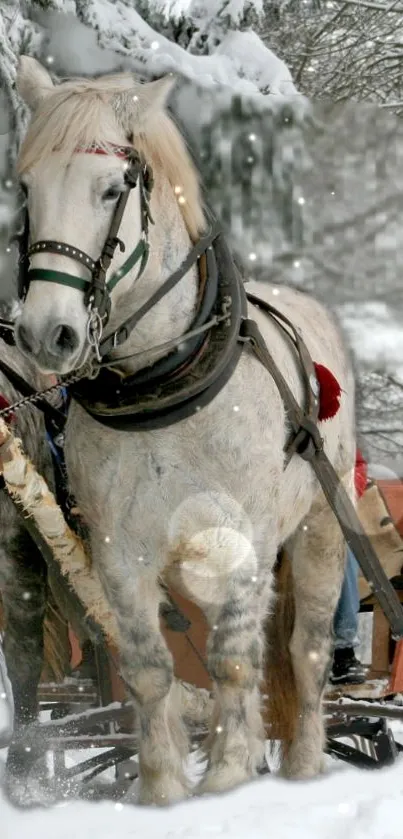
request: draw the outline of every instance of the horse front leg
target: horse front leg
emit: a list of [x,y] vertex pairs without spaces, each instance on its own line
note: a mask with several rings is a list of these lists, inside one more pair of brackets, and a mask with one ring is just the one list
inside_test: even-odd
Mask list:
[[207,607],[206,611],[211,629],[207,649],[209,671],[214,684],[214,700],[213,722],[207,744],[208,764],[206,772],[198,787],[198,794],[223,792],[256,776],[265,763],[265,732],[261,712],[260,683],[262,679],[264,648],[264,621],[270,589],[269,584],[271,575],[269,568],[266,573],[237,573],[227,581],[227,598],[219,605]]
[[[173,660],[160,630],[159,609],[161,594],[155,570],[142,557],[140,562],[115,555],[112,563],[110,551],[105,557],[105,546],[96,544],[92,553],[96,557],[101,581],[118,624],[120,663],[121,673],[134,700],[138,714],[139,730],[139,786],[138,803],[149,805],[167,805],[182,799],[188,795],[188,784],[184,769],[184,763],[189,751],[187,735],[174,687]],[[130,789],[127,796],[130,800],[132,796]]]

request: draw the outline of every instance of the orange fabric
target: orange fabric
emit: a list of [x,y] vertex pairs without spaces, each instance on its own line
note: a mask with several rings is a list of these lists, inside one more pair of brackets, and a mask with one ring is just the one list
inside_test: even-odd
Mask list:
[[361,451],[357,448],[356,454],[355,475],[354,474],[355,482],[355,486],[358,499],[362,496],[365,491],[367,483],[368,477],[368,466],[366,461],[363,456]]
[[403,538],[403,481],[398,479],[386,480],[377,480],[377,484],[384,498],[393,521],[399,533]]
[[399,640],[396,644],[396,646],[392,666],[392,671],[389,688],[393,693],[401,693],[403,690],[403,641]]

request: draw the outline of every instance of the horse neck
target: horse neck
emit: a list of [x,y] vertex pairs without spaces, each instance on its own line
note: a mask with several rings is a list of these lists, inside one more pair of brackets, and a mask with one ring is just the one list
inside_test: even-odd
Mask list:
[[[110,323],[112,330],[123,323],[130,315],[137,311],[179,266],[188,253],[192,244],[171,186],[162,178],[153,193],[150,209],[155,224],[150,224],[149,235],[150,252],[147,266],[142,276],[136,281],[138,267],[134,268],[129,278],[129,289],[118,302]],[[119,368],[125,372],[131,373],[146,366],[166,354],[166,351],[152,352],[152,348],[184,334],[193,318],[197,297],[198,273],[194,267],[137,325],[126,342],[110,355],[116,358],[140,352],[142,357],[125,360]],[[131,229],[130,242],[130,249],[136,246],[136,242],[131,242],[133,232]],[[129,215],[133,204],[126,209]],[[133,200],[138,200],[134,194]]]

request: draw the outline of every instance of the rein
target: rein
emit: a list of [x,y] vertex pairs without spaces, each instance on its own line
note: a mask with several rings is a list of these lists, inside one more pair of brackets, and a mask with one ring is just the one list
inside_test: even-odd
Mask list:
[[[211,227],[209,232],[196,243],[177,270],[172,274],[166,280],[147,301],[112,334],[100,342],[100,353],[101,357],[107,356],[111,351],[126,341],[132,331],[139,322],[166,294],[170,292],[192,267],[195,263],[203,254],[207,252],[207,260],[209,260],[209,252],[214,241],[220,233],[220,225],[217,223]],[[190,337],[190,333],[186,333],[175,341],[176,344]],[[205,324],[200,331],[205,331],[209,327]]]

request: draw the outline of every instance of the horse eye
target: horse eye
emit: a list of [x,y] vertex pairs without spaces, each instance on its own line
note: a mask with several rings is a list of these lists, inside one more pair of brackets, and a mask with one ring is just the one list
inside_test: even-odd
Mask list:
[[102,200],[105,201],[113,201],[118,199],[122,193],[123,190],[121,189],[117,186],[110,186],[102,195]]

